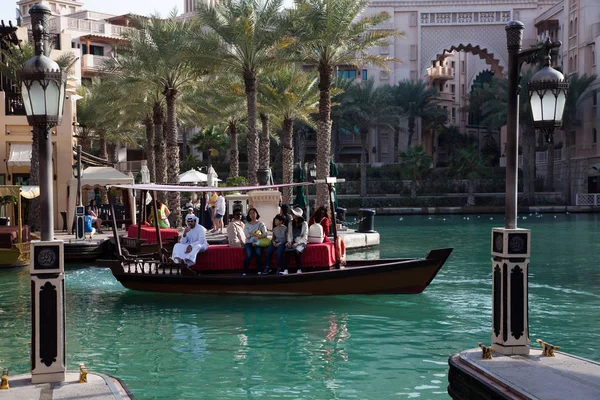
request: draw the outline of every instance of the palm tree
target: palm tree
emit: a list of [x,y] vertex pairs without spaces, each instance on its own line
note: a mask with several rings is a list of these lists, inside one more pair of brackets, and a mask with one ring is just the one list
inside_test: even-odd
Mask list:
[[[484,89],[477,88],[470,96],[477,105],[478,109],[482,111],[481,115],[482,119],[481,123],[493,130],[499,130],[502,126],[506,125],[507,117],[508,80],[505,78],[494,78],[489,85],[484,85]],[[529,101],[526,95],[520,95],[519,100],[519,135],[523,161],[523,190],[526,200],[530,205],[534,203],[535,197],[535,135],[531,118]],[[531,78],[534,71],[528,70],[522,73],[520,93],[528,93],[527,88],[527,83]]]
[[411,181],[411,197],[416,199],[417,195],[418,182],[422,181],[422,176],[431,169],[432,157],[426,153],[422,145],[418,145],[409,147],[406,152],[402,152],[399,156],[401,161],[410,173]]
[[[262,107],[269,109],[282,120],[281,135],[283,183],[292,183],[294,158],[293,140],[294,122],[296,119],[307,126],[315,126],[309,115],[317,111],[318,94],[317,79],[315,74],[310,72],[303,73],[296,67],[287,67],[265,76],[259,88]],[[285,188],[283,192],[283,202],[289,205],[292,201],[292,188]]]
[[282,0],[225,0],[213,6],[197,3],[198,31],[198,49],[195,53],[195,57],[208,62],[224,71],[236,74],[243,78],[247,100],[247,115],[248,135],[247,139],[248,159],[248,180],[250,185],[256,185],[259,156],[259,141],[256,127],[257,107],[257,85],[259,73],[281,64],[281,57],[277,54],[277,50],[286,46],[290,41],[282,33],[282,18],[279,11],[282,5]]
[[[391,16],[386,12],[370,15],[362,15],[370,2],[369,0],[295,0],[295,8],[289,11],[291,30],[298,41],[290,48],[294,51],[291,57],[306,65],[314,66],[318,70],[320,95],[319,106],[319,116],[317,124],[317,179],[325,179],[329,174],[331,147],[331,89],[334,70],[341,65],[359,66],[373,64],[385,69],[389,69],[388,63],[398,60],[367,53],[369,49],[375,46],[386,46],[389,37],[404,35],[396,30],[377,29],[377,25],[388,20]],[[328,205],[328,192],[325,185],[318,185],[316,205]]]
[[[184,20],[176,18],[176,11],[172,11],[168,18],[162,19],[157,14],[147,19],[134,19],[134,25],[137,29],[128,30],[124,36],[129,40],[128,48],[121,52],[117,62],[118,70],[133,79],[160,90],[165,99],[167,115],[158,103],[154,103],[153,112],[155,141],[160,144],[163,137],[165,138],[167,182],[178,183],[180,169],[177,124],[177,105],[181,91],[187,87],[199,84],[199,77],[208,69],[196,59],[191,59],[195,43],[191,40],[192,36],[192,25]],[[172,222],[177,226],[181,223],[180,192],[169,192],[168,201]],[[157,157],[156,163],[160,170],[156,171],[157,181],[161,180],[162,170],[160,157]],[[163,129],[161,122],[165,125]]]
[[239,177],[239,151],[238,138],[241,131],[246,129],[245,123],[247,116],[247,108],[245,98],[245,93],[244,84],[240,76],[229,74],[225,74],[208,81],[203,87],[194,94],[190,96],[195,100],[190,102],[190,107],[203,117],[199,122],[205,125],[209,124],[214,125],[223,126],[230,137],[229,144],[230,142],[229,155],[230,165],[229,176],[233,178]]
[[[402,115],[406,116],[408,120],[408,136],[407,147],[411,147],[415,130],[417,118],[422,118],[433,117],[440,112],[438,105],[438,99],[439,93],[437,89],[433,87],[429,87],[425,81],[418,81],[414,82],[410,80],[405,80],[398,83],[394,88],[394,93],[395,103],[401,110]],[[398,146],[398,140],[395,140],[395,146]]]
[[485,176],[488,169],[487,161],[480,153],[476,145],[474,144],[459,150],[455,156],[451,158],[450,165],[450,173],[457,178],[468,178],[468,191],[467,206],[475,206],[475,180]]
[[393,129],[393,124],[397,110],[392,105],[393,102],[388,87],[384,86],[375,88],[373,79],[369,79],[368,81],[360,83],[354,83],[345,93],[344,100],[342,104],[344,115],[342,122],[348,130],[352,131],[358,129],[361,141],[361,177],[360,194],[363,199],[367,194],[367,160],[369,152],[368,145],[368,138],[370,130],[379,126],[383,126]]
[[207,152],[208,156],[208,165],[212,165],[212,161],[213,157],[217,157],[223,150],[229,147],[228,138],[222,130],[215,126],[211,126],[201,130],[193,136],[190,142],[199,152]]
[[592,91],[588,90],[598,77],[594,74],[590,76],[586,74],[580,76],[576,74],[569,75],[569,87],[565,104],[565,108],[563,118],[563,130],[565,133],[565,137],[567,176],[565,187],[565,199],[567,204],[571,204],[571,178],[572,174],[571,155],[571,146],[575,144],[574,129],[577,119],[577,111],[583,101],[595,93]]

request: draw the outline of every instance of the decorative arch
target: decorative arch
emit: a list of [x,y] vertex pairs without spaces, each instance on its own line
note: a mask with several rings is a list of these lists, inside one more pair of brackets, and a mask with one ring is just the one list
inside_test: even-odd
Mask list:
[[427,68],[455,51],[464,51],[478,56],[486,62],[494,72],[503,75],[508,64],[508,51],[506,47],[505,21],[492,25],[471,25],[467,23],[460,25],[444,25],[422,26],[420,35],[421,39],[420,67],[421,77],[427,76]]

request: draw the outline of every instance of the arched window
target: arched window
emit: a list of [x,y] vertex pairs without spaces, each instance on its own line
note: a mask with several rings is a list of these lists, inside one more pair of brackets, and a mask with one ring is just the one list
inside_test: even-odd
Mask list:
[[573,72],[573,57],[570,57],[569,60],[569,71],[568,71],[569,73]]
[[577,55],[578,54],[575,54],[574,59],[574,67],[573,71],[577,71],[578,70]]
[[568,34],[570,38],[573,34],[573,23],[572,19],[569,23],[569,30]]
[[598,129],[594,128],[592,130],[592,143],[596,144],[597,142],[597,130]]

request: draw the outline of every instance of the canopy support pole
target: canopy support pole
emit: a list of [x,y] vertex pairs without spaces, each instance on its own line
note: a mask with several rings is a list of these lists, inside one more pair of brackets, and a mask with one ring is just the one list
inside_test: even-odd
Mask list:
[[120,259],[122,256],[122,251],[121,247],[120,238],[117,231],[117,224],[113,200],[113,196],[108,196],[109,205],[110,205],[112,224],[112,229],[116,244],[119,257]]

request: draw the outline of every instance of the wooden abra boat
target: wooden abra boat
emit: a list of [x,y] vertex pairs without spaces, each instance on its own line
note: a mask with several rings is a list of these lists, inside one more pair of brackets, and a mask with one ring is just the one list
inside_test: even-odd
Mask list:
[[[286,275],[254,275],[242,276],[243,249],[229,247],[225,245],[211,245],[207,251],[198,255],[196,264],[191,268],[168,261],[169,252],[162,248],[160,229],[156,227],[158,247],[161,251],[155,254],[132,255],[122,249],[120,240],[115,240],[118,252],[117,260],[97,260],[102,265],[108,266],[117,280],[126,288],[144,291],[174,293],[285,295],[393,294],[411,294],[420,293],[429,285],[452,252],[451,248],[432,250],[424,258],[367,260],[342,262],[336,229],[335,215],[332,222],[334,243],[309,244],[303,255],[302,273]],[[183,191],[204,192],[215,188],[166,185],[139,185],[115,185],[122,188],[152,191],[155,200],[157,191]],[[300,184],[283,184],[257,187],[219,187],[220,192],[260,189],[275,189]],[[116,224],[113,222],[113,235],[117,238]],[[328,181],[329,190],[333,190],[333,183]],[[154,210],[156,216],[156,202],[153,201]]]
[[15,199],[17,204],[16,226],[0,226],[0,268],[7,268],[28,266],[30,259],[30,246],[31,234],[27,225],[23,226],[22,221],[21,197],[31,199],[39,196],[39,186],[33,186],[5,185],[0,185],[0,197],[11,198],[7,205],[13,206]]
[[230,273],[209,272],[205,273],[198,273],[185,266],[148,259],[123,256],[118,260],[103,260],[98,262],[110,267],[115,278],[128,289],[156,292],[179,293],[276,295],[331,295],[354,294],[412,294],[421,293],[432,281],[452,251],[452,249],[431,250],[426,258],[348,261],[343,269],[314,269],[300,274],[280,275],[254,275],[242,276],[240,272]]

